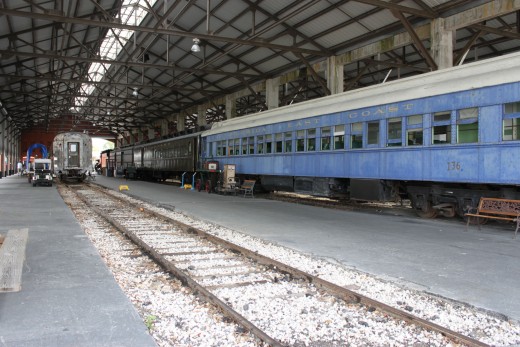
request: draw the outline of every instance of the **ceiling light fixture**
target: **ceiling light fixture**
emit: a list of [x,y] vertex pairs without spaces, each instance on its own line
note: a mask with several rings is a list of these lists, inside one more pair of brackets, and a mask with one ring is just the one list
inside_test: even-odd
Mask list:
[[138,96],[138,88],[136,87],[134,87],[132,94],[135,98],[136,97]]
[[191,48],[191,51],[195,53],[201,52],[200,51],[200,40],[197,38],[193,38],[193,44]]

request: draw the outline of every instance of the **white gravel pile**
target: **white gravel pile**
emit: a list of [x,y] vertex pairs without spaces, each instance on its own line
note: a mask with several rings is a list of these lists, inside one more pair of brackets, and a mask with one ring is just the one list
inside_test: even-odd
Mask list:
[[[127,239],[118,233],[109,231],[111,227],[86,211],[80,207],[74,211],[83,228],[112,272],[117,282],[133,303],[159,346],[193,347],[198,346],[227,346],[251,347],[266,346],[248,333],[243,331],[242,327],[230,322],[211,306],[196,299],[191,291],[162,271],[155,263],[145,256]],[[76,203],[73,195],[66,194],[62,191],[65,201],[70,204]]]
[[[236,310],[244,315],[253,314],[259,321],[258,326],[269,327],[267,333],[288,345],[299,346],[343,346],[347,345],[392,346],[451,346],[447,342],[435,334],[393,321],[375,311],[368,319],[365,314],[361,315],[357,307],[350,310],[342,303],[328,302],[321,308],[308,309],[307,300],[316,293],[300,293],[293,285],[286,286],[278,284],[259,284],[260,288],[241,287],[216,289],[215,293]],[[161,346],[255,346],[262,345],[235,325],[228,323],[208,306],[193,299],[189,292],[177,283],[173,286],[167,283],[168,277],[146,258],[142,256],[122,238],[106,232],[106,226],[97,224],[94,220],[87,220],[82,224],[111,269],[120,285],[125,290],[140,312],[146,324],[152,327],[151,332]],[[482,341],[497,346],[509,346],[520,342],[520,325],[458,303],[450,302],[376,278],[367,274],[287,249],[244,234],[205,222],[198,221],[179,213],[141,203],[145,207],[234,243],[375,299]],[[288,290],[294,298],[289,306],[283,299]],[[274,321],[286,320],[290,317],[288,325],[270,324]],[[138,201],[123,194],[112,192],[117,197],[123,196],[133,201]],[[324,323],[316,327],[314,316]],[[259,289],[264,294],[260,300],[257,295]],[[202,277],[208,273],[201,272]]]

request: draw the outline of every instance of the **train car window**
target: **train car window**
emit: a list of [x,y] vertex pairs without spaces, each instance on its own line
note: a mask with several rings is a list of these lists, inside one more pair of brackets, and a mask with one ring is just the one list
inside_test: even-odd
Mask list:
[[235,139],[234,142],[234,155],[239,155],[240,153],[240,139]]
[[296,150],[297,152],[301,152],[305,151],[305,130],[298,130],[297,133],[296,146]]
[[227,146],[225,141],[226,140],[217,142],[217,156],[225,156],[227,155],[226,150]]
[[321,130],[321,150],[330,150],[331,136],[331,128],[329,127],[322,127]]
[[388,131],[387,138],[387,146],[390,147],[395,147],[402,146],[402,118],[398,117],[394,118],[389,118],[387,127]]
[[433,115],[432,142],[434,144],[451,144],[451,126],[450,122],[451,118],[451,112],[446,111],[444,112],[438,112]]
[[363,147],[363,124],[362,122],[358,122],[356,123],[352,123],[351,126],[351,134],[350,147],[353,149],[358,149]]
[[505,141],[509,141],[520,140],[520,118],[512,118],[508,119],[504,119],[503,122],[503,140]]
[[514,102],[512,103],[508,103],[504,105],[505,110],[504,111],[505,114],[511,114],[520,113],[520,102]]
[[248,140],[248,154],[254,154],[254,137],[249,137]]
[[316,129],[308,129],[307,132],[307,151],[315,151],[316,149]]
[[233,155],[233,140],[229,140],[229,144],[226,144],[226,142],[225,142],[226,146],[224,152],[224,156],[228,155],[231,156]]
[[508,103],[504,105],[504,113],[507,118],[503,118],[503,141],[513,141],[520,140],[520,102],[514,102],[512,103]]
[[269,154],[272,153],[272,136],[273,135],[269,134],[265,136],[265,153]]
[[246,138],[242,138],[241,145],[243,146],[241,146],[242,148],[241,153],[242,155],[246,155],[247,154],[248,146],[248,139]]
[[276,134],[275,135],[275,153],[282,153],[283,149],[283,135],[282,133],[278,133]]
[[346,148],[345,147],[345,125],[337,125],[335,126],[334,127],[334,150],[338,150]]
[[423,129],[421,128],[419,129],[411,129],[407,130],[407,145],[410,146],[419,146],[423,145]]
[[373,121],[367,123],[367,144],[370,145],[375,145],[379,144],[379,121]]
[[258,137],[257,135],[257,154],[264,154],[264,137],[263,135],[259,135]]
[[478,108],[469,108],[465,109],[458,110],[457,129],[457,143],[474,143],[478,142]]
[[284,140],[285,144],[284,148],[284,152],[292,152],[292,133],[290,132],[286,132],[284,135]]

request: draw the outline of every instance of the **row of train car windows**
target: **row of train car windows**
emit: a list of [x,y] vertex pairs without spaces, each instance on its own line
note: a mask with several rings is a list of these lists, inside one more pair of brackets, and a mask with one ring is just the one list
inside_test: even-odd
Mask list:
[[[381,123],[378,121],[359,122],[348,125],[339,125],[310,129],[256,136],[256,151],[255,153],[255,136],[213,142],[211,146],[216,148],[216,156],[278,153],[323,151],[332,150],[357,149],[367,147],[379,147]],[[412,146],[424,146],[423,114],[404,117],[396,117],[387,119],[386,128],[386,147]],[[479,126],[478,118],[479,108],[468,108],[457,110],[455,124],[456,134],[455,143],[477,143]],[[432,113],[431,132],[431,144],[435,145],[452,144],[452,111]],[[520,140],[520,102],[504,104],[503,133],[503,141]],[[350,140],[346,148],[345,136]],[[350,127],[350,131],[346,134],[346,126]]]

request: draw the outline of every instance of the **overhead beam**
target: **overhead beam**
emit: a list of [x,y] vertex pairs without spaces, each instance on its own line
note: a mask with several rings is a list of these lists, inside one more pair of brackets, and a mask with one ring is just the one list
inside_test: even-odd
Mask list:
[[482,5],[451,16],[445,19],[445,30],[457,30],[466,27],[471,26],[496,17],[501,16],[520,10],[520,0],[494,0]]
[[[82,84],[104,85],[121,87],[130,88],[136,87],[141,88],[148,88],[154,90],[178,91],[197,92],[201,90],[197,88],[191,88],[185,87],[153,85],[146,84],[132,83],[120,83],[105,81],[96,81],[81,79],[66,79],[49,76],[26,76],[20,75],[0,74],[0,77],[6,78],[8,83],[11,84],[19,82],[23,80],[28,81],[28,80],[43,81],[52,81],[66,83],[83,85]],[[206,93],[221,93],[221,91],[217,91],[205,90]],[[6,88],[3,90],[4,92],[10,90]]]
[[354,0],[357,2],[372,5],[376,7],[385,8],[393,11],[397,11],[416,15],[424,18],[428,18],[432,19],[437,17],[437,14],[431,11],[426,11],[409,7],[396,4],[395,3],[378,0]]
[[473,28],[479,31],[481,31],[491,33],[500,36],[507,37],[513,39],[520,39],[520,33],[516,32],[510,31],[501,30],[496,28],[492,28],[488,26],[479,24],[470,25],[472,29]]
[[250,74],[244,74],[237,72],[228,72],[220,70],[189,68],[180,67],[176,65],[158,64],[150,64],[142,62],[124,61],[113,60],[97,58],[87,58],[76,56],[68,56],[64,55],[43,53],[25,52],[10,50],[0,50],[0,56],[15,56],[29,58],[56,59],[66,61],[107,64],[118,66],[125,66],[143,68],[149,68],[162,69],[171,71],[172,69],[184,72],[198,72],[218,75],[233,76],[231,77],[241,76],[251,78],[259,77],[258,75]]
[[331,93],[327,85],[326,84],[320,77],[316,72],[313,67],[305,58],[302,54],[297,54],[298,58],[305,64],[308,70],[315,80],[322,88],[326,96],[327,95],[331,95]]
[[328,53],[322,51],[282,45],[274,44],[258,40],[246,40],[200,33],[160,28],[154,28],[124,24],[120,23],[116,20],[110,22],[106,22],[75,17],[60,16],[60,15],[21,11],[13,10],[4,8],[0,8],[0,15],[5,15],[10,16],[52,21],[59,23],[69,23],[95,27],[115,28],[139,32],[144,32],[167,35],[191,38],[198,38],[202,40],[232,43],[247,46],[253,46],[273,49],[278,51],[297,52],[311,55],[322,56],[328,56]]
[[391,10],[394,16],[400,20],[408,32],[414,43],[416,47],[419,51],[421,55],[426,61],[428,65],[433,70],[437,70],[438,67],[434,60],[428,51],[415,31],[413,27],[404,16],[402,13],[396,10]]

